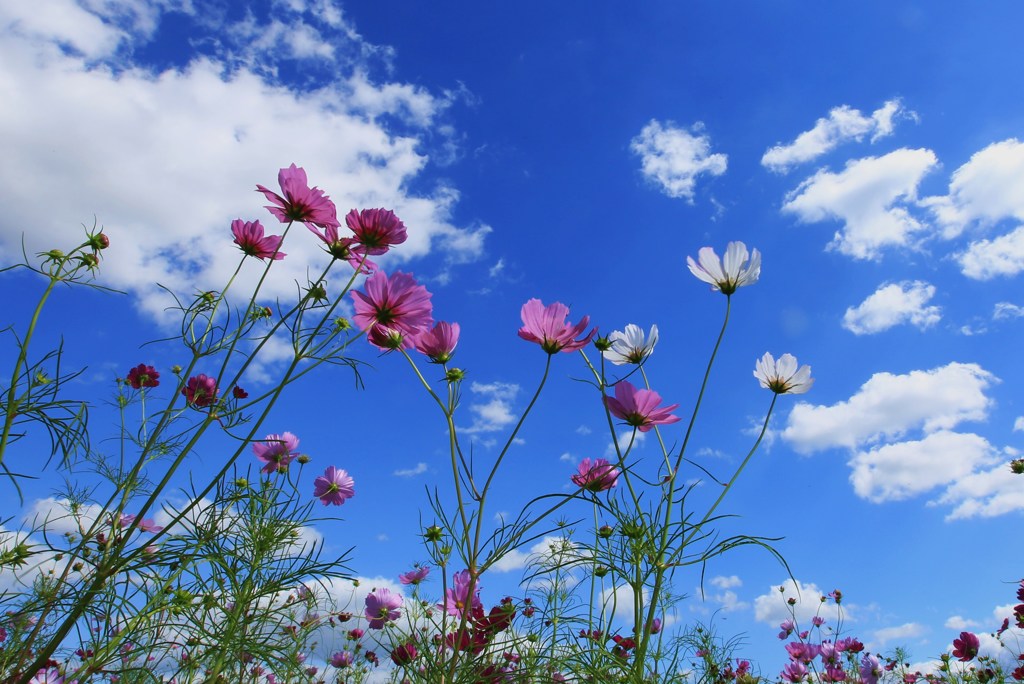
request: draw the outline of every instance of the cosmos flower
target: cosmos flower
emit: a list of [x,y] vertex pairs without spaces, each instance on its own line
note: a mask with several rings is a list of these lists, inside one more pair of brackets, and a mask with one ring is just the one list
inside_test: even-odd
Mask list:
[[810,377],[811,368],[807,364],[798,369],[797,359],[788,353],[784,354],[776,361],[771,354],[766,352],[763,357],[756,362],[756,367],[753,373],[763,388],[769,389],[778,394],[801,394],[807,392],[815,382]]
[[404,585],[417,585],[423,581],[428,575],[430,570],[430,566],[420,566],[406,573],[401,573],[399,576],[399,581]]
[[483,605],[479,597],[480,587],[478,582],[474,588],[473,597],[468,596],[471,579],[468,569],[453,574],[451,586],[446,590],[443,608],[449,615],[462,618],[463,612],[469,609],[471,615],[483,612]]
[[276,193],[261,185],[257,185],[257,190],[277,206],[266,206],[268,210],[278,218],[280,222],[299,221],[325,228],[332,226],[336,228],[341,225],[337,219],[336,207],[323,191],[316,187],[310,188],[305,171],[293,163],[287,168],[280,169],[278,179],[282,190],[283,196]]
[[231,229],[234,236],[234,241],[247,256],[252,256],[262,260],[269,258],[273,260],[281,260],[287,255],[279,250],[284,236],[273,235],[267,236],[263,227],[259,221],[248,222],[241,219],[237,219],[231,222]]
[[216,400],[218,391],[217,387],[216,380],[204,374],[200,374],[195,376],[190,377],[182,391],[187,403],[192,406],[199,408],[207,407],[213,405]]
[[155,387],[159,385],[159,374],[154,367],[143,364],[139,364],[128,372],[126,380],[129,385],[134,389],[138,390],[144,387]]
[[442,321],[436,323],[431,329],[421,333],[416,337],[414,347],[420,352],[427,356],[431,362],[442,364],[450,360],[458,343],[460,332],[460,327],[458,323],[450,323]]
[[338,651],[331,656],[330,663],[333,667],[341,669],[351,666],[354,662],[354,658],[353,654],[347,651]]
[[657,425],[677,423],[681,418],[670,414],[680,405],[659,406],[662,400],[659,394],[651,390],[635,388],[630,382],[622,380],[615,385],[615,397],[604,396],[604,402],[611,413],[642,432],[646,432],[652,429]]
[[518,333],[521,338],[539,344],[543,350],[550,354],[575,351],[587,345],[597,332],[595,327],[585,338],[580,338],[589,323],[589,316],[584,316],[579,323],[574,326],[565,321],[569,311],[568,307],[558,302],[545,307],[541,300],[534,298],[525,303],[520,311],[523,324]]
[[407,240],[406,226],[392,211],[381,208],[377,209],[351,210],[345,217],[347,226],[351,229],[355,236],[356,241],[364,248],[366,253],[372,255],[378,255],[386,253],[391,246],[403,243]]
[[970,632],[962,631],[958,639],[954,639],[952,655],[962,662],[968,662],[972,660],[977,656],[980,645],[979,637]]
[[578,486],[592,492],[599,492],[608,490],[616,486],[619,472],[610,462],[605,459],[599,458],[592,461],[588,458],[584,458],[579,464],[577,473],[571,476],[571,481]]
[[320,499],[324,505],[342,505],[345,501],[354,496],[354,480],[345,470],[339,469],[334,466],[328,466],[323,475],[317,477],[314,481],[314,496]]
[[381,629],[388,622],[398,619],[403,600],[401,595],[384,588],[380,588],[368,594],[365,600],[365,615],[368,620],[370,629]]
[[602,353],[607,360],[616,365],[639,364],[652,354],[658,339],[658,330],[657,325],[652,325],[649,335],[645,338],[642,328],[634,324],[628,324],[623,331],[614,331],[607,337],[611,347]]
[[[368,330],[376,326],[381,326],[404,336],[412,338],[426,330],[431,324],[432,305],[430,299],[432,295],[410,275],[397,271],[390,276],[378,271],[364,282],[364,291],[352,291],[355,312],[354,321],[363,330]],[[395,348],[378,345],[382,348]]]
[[289,431],[282,434],[269,434],[264,439],[253,443],[253,452],[256,458],[265,464],[261,469],[262,473],[270,474],[284,470],[298,455],[298,450],[299,439]]
[[761,258],[760,253],[755,248],[749,258],[745,244],[741,242],[730,242],[721,261],[710,246],[699,249],[698,262],[691,257],[687,257],[689,269],[697,278],[710,284],[714,290],[718,290],[727,295],[733,294],[739,287],[755,283],[759,279]]

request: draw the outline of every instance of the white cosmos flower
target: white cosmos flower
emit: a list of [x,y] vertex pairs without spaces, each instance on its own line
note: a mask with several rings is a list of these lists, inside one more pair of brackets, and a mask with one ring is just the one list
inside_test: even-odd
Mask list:
[[778,394],[788,393],[793,394],[801,394],[806,392],[812,387],[814,380],[810,377],[811,369],[807,364],[798,368],[797,359],[790,354],[784,354],[776,361],[771,354],[766,352],[762,358],[758,360],[753,374],[759,381],[761,386]]
[[713,289],[718,290],[727,295],[733,294],[739,287],[755,283],[759,279],[761,260],[761,255],[757,249],[753,249],[748,261],[748,252],[744,242],[730,242],[721,261],[711,247],[704,247],[699,250],[698,262],[691,257],[687,257],[689,269],[699,279],[712,285]]
[[617,365],[632,364],[640,364],[651,354],[658,340],[658,330],[656,325],[652,325],[650,332],[646,339],[642,328],[634,324],[628,324],[623,331],[614,331],[608,336],[608,340],[611,345],[609,349],[603,352],[604,357],[609,361]]

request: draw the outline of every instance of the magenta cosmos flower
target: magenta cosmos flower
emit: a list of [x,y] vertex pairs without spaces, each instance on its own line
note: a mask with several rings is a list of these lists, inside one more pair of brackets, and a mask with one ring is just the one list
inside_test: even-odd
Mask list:
[[265,235],[265,230],[259,221],[246,222],[241,219],[237,219],[231,222],[231,229],[234,236],[234,241],[247,256],[252,256],[262,260],[266,259],[281,260],[287,255],[279,250],[284,236],[277,235]]
[[265,464],[261,469],[262,473],[270,474],[276,472],[283,472],[298,455],[299,438],[289,432],[281,434],[269,434],[264,439],[253,444],[253,452],[256,458]]
[[731,295],[740,287],[754,283],[759,279],[761,260],[761,256],[757,249],[753,250],[748,262],[748,252],[744,242],[729,242],[721,260],[711,247],[700,248],[697,262],[691,257],[687,257],[689,269],[697,278],[710,284],[713,290],[718,290],[727,295]]
[[680,418],[671,414],[680,404],[675,404],[663,407],[659,406],[662,400],[659,394],[652,390],[638,389],[628,382],[624,380],[615,385],[615,397],[604,396],[604,402],[611,413],[642,432],[647,432],[657,425],[668,424],[679,422]]
[[534,298],[524,304],[521,310],[523,325],[518,332],[519,336],[525,340],[538,343],[549,355],[562,351],[567,352],[575,351],[587,345],[596,333],[596,327],[584,338],[580,338],[589,323],[589,316],[584,316],[578,324],[574,326],[565,320],[569,313],[568,307],[558,302],[545,307],[541,300]]
[[352,230],[358,243],[364,247],[367,254],[378,255],[386,253],[391,246],[403,243],[407,240],[406,226],[392,211],[381,208],[377,209],[351,210],[345,217],[347,226]]
[[460,327],[458,323],[443,322],[438,322],[430,329],[419,334],[415,340],[415,348],[429,358],[431,362],[442,364],[450,360],[458,343],[460,332]]
[[776,361],[771,354],[766,352],[762,358],[757,361],[753,374],[759,381],[760,386],[771,390],[777,394],[801,394],[806,392],[812,387],[814,380],[810,377],[811,369],[807,364],[799,368],[796,358],[789,354],[784,354]]
[[346,261],[355,270],[361,273],[370,273],[376,270],[376,264],[367,258],[367,249],[352,237],[341,237],[337,226],[327,226],[322,232],[312,225],[306,225],[324,244],[326,251],[336,259]]
[[417,658],[418,654],[418,650],[412,642],[408,642],[395,648],[391,653],[391,660],[397,665],[402,666],[407,665]]
[[134,389],[138,390],[144,387],[155,387],[159,385],[159,374],[154,367],[143,364],[139,364],[128,372],[126,380],[129,385]]
[[366,280],[363,291],[352,291],[355,311],[354,320],[360,329],[372,332],[372,328],[384,328],[384,332],[379,330],[376,335],[367,335],[370,342],[382,349],[393,349],[397,346],[385,344],[388,337],[396,337],[401,347],[412,347],[415,337],[430,326],[432,312],[431,293],[408,273],[396,272],[390,276],[378,271]]
[[215,403],[218,391],[217,387],[216,380],[204,374],[200,374],[195,376],[190,377],[182,391],[188,404],[198,408],[207,407]]
[[968,662],[972,660],[977,656],[980,645],[980,640],[976,635],[970,632],[962,631],[958,639],[954,639],[952,655],[962,662]]
[[325,470],[325,474],[314,479],[314,496],[320,499],[324,505],[341,505],[348,499],[354,497],[354,480],[345,470],[330,466]]
[[588,458],[584,458],[579,464],[577,473],[571,477],[572,482],[582,488],[592,492],[599,492],[608,490],[616,486],[619,472],[609,461],[599,458],[592,461]]
[[299,221],[325,228],[330,226],[338,227],[336,207],[323,191],[316,187],[310,188],[305,171],[293,163],[287,168],[280,169],[278,179],[282,190],[283,196],[276,193],[261,185],[257,185],[257,191],[263,193],[265,197],[277,206],[266,206],[283,224],[292,221]]
[[430,570],[430,566],[420,566],[406,573],[401,573],[399,576],[399,581],[404,585],[417,585],[423,581],[428,575]]
[[330,663],[333,667],[341,669],[351,666],[354,662],[354,658],[353,654],[347,651],[338,651],[331,656]]
[[385,588],[380,588],[368,594],[365,600],[365,615],[369,621],[369,627],[373,629],[382,629],[387,622],[396,620],[400,615],[400,608],[403,602],[402,596]]

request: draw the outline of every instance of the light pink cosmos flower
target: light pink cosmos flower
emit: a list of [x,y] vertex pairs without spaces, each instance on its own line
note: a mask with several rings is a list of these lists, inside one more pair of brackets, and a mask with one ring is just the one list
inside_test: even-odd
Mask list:
[[603,458],[599,458],[592,461],[588,458],[584,458],[579,464],[577,473],[571,476],[571,481],[578,486],[592,492],[606,491],[616,486],[620,472],[610,462]]
[[314,481],[314,496],[320,499],[324,505],[341,505],[348,499],[354,497],[354,480],[345,470],[339,469],[334,466],[328,466],[323,475],[317,477]]
[[611,413],[642,432],[647,432],[657,425],[677,423],[681,418],[670,413],[680,405],[676,404],[663,407],[659,406],[662,400],[659,394],[651,390],[635,388],[630,382],[622,380],[615,385],[615,397],[604,396],[604,402]]
[[331,226],[338,227],[336,207],[323,191],[316,187],[310,188],[305,171],[292,163],[289,168],[281,168],[278,178],[282,191],[283,197],[261,185],[257,185],[257,190],[277,206],[266,206],[281,222],[299,221],[325,228]]
[[757,361],[753,374],[759,381],[761,387],[771,390],[777,394],[801,394],[806,392],[812,387],[814,380],[810,377],[811,369],[807,364],[798,369],[797,359],[789,354],[783,354],[777,362],[771,354],[766,352],[762,358]]
[[29,682],[29,684],[76,684],[78,680],[66,681],[60,674],[58,668],[45,668],[38,671]]
[[213,405],[216,401],[218,390],[216,380],[204,374],[200,374],[195,376],[190,377],[182,391],[187,403],[192,406],[199,408],[207,407]]
[[440,364],[447,363],[451,358],[458,343],[460,332],[460,327],[458,323],[450,323],[441,321],[436,323],[432,329],[420,333],[415,340],[415,348],[429,358],[431,362]]
[[[147,532],[156,533],[161,531],[165,528],[156,524],[154,520],[144,518],[139,521],[138,529]],[[117,526],[121,528],[129,527],[138,517],[134,514],[122,514],[119,519]]]
[[586,337],[577,339],[585,330],[589,322],[589,316],[584,316],[578,324],[574,326],[565,322],[570,308],[558,302],[545,307],[541,300],[534,298],[522,305],[521,314],[523,325],[518,332],[520,338],[539,344],[543,350],[550,354],[575,351],[587,345],[597,332],[594,327]]
[[288,466],[298,455],[299,438],[289,432],[281,434],[269,434],[263,440],[253,443],[253,452],[256,458],[265,464],[260,470],[264,473],[269,474],[280,472]]
[[[363,330],[369,330],[378,325],[395,332],[403,338],[408,337],[410,346],[415,337],[430,326],[432,312],[431,293],[408,273],[396,272],[390,276],[378,271],[364,282],[364,291],[352,291],[355,311],[354,322]],[[376,344],[372,338],[370,342],[383,349],[392,349],[396,347]]]
[[403,243],[407,240],[406,226],[392,211],[381,208],[377,209],[351,210],[346,216],[346,224],[354,233],[358,243],[364,247],[367,254],[378,255],[386,253],[391,246]]
[[354,658],[353,654],[347,651],[338,651],[331,656],[330,663],[334,668],[342,669],[350,666],[354,663]]
[[470,616],[483,612],[483,605],[479,595],[481,587],[478,582],[474,588],[472,597],[468,596],[471,579],[469,570],[463,570],[454,574],[452,578],[452,586],[446,590],[444,603],[441,607],[450,615],[461,618],[464,612],[468,609]]
[[699,279],[710,284],[713,290],[718,290],[727,295],[733,294],[739,287],[755,283],[759,279],[761,260],[761,256],[757,249],[753,250],[748,263],[748,250],[743,242],[730,242],[721,261],[710,246],[699,249],[698,262],[691,257],[687,257],[688,266],[691,272]]
[[406,573],[401,573],[399,576],[400,583],[404,585],[417,585],[423,581],[428,575],[430,570],[430,566],[420,566]]
[[382,629],[387,622],[397,620],[400,615],[400,608],[403,602],[402,596],[385,588],[380,588],[368,594],[365,600],[365,615],[368,620],[370,629]]
[[252,256],[262,260],[269,258],[273,260],[281,260],[287,255],[279,250],[284,236],[276,235],[265,235],[265,230],[259,221],[246,222],[241,219],[234,219],[231,224],[231,229],[234,236],[234,241],[247,256]]

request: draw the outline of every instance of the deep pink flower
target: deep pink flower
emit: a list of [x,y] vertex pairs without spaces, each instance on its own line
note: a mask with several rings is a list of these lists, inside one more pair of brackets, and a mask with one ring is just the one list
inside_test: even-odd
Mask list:
[[328,226],[321,232],[315,226],[306,225],[325,245],[326,250],[334,259],[344,260],[354,269],[361,273],[370,273],[376,270],[376,264],[367,258],[367,250],[353,237],[340,237],[337,226]]
[[781,630],[778,636],[779,640],[787,638],[794,630],[796,628],[792,619],[785,619],[780,625]]
[[134,389],[138,390],[144,387],[155,387],[159,385],[159,374],[154,367],[143,364],[139,364],[128,372],[126,380],[129,385]]
[[341,669],[351,666],[354,661],[354,656],[349,651],[340,651],[335,653],[331,656],[330,663],[333,667]]
[[972,660],[977,656],[980,643],[979,638],[974,634],[966,631],[962,631],[958,639],[953,640],[953,650],[952,655],[962,662],[968,662]]
[[364,247],[367,254],[374,255],[384,254],[391,246],[403,243],[407,238],[406,228],[402,221],[390,210],[380,209],[365,209],[360,212],[354,209],[346,215],[346,223],[355,235],[357,241]]
[[404,585],[417,585],[423,581],[428,575],[430,570],[430,566],[420,566],[406,573],[401,573],[399,576],[399,581]]
[[232,394],[235,399],[244,399],[249,396],[248,392],[238,386],[232,387]]
[[347,638],[353,641],[357,641],[362,638],[364,634],[364,630],[358,628],[354,628],[347,632]]
[[270,474],[285,470],[288,466],[298,455],[298,450],[299,439],[289,431],[282,434],[269,434],[262,440],[253,443],[253,452],[257,459],[265,464],[261,469],[262,473]]
[[792,661],[786,665],[781,674],[781,677],[787,681],[795,683],[801,682],[807,677],[808,671],[804,664],[796,661]]
[[658,406],[662,400],[659,394],[652,390],[638,389],[628,382],[623,380],[615,385],[615,397],[604,396],[605,403],[611,413],[642,432],[647,432],[657,425],[668,424],[679,422],[680,418],[671,414],[680,404],[675,404],[663,407]]
[[182,390],[188,404],[198,408],[207,407],[215,403],[218,391],[216,380],[204,374],[200,374],[190,378]]
[[583,458],[578,467],[578,472],[571,477],[571,481],[578,486],[592,492],[599,492],[608,490],[616,486],[619,472],[610,462],[603,458],[599,458],[592,461],[588,458]]
[[460,327],[458,323],[450,323],[441,321],[436,323],[432,329],[420,333],[415,340],[415,348],[426,356],[434,363],[443,364],[450,360],[458,343],[460,332]]
[[400,608],[402,604],[402,596],[385,588],[380,588],[368,594],[365,600],[365,615],[369,622],[369,627],[373,629],[382,629],[387,622],[396,620],[400,615]]
[[407,665],[418,657],[418,651],[413,643],[409,642],[395,648],[391,653],[391,660],[397,665],[402,666]]
[[443,608],[448,614],[461,618],[464,612],[469,609],[471,615],[483,612],[483,605],[479,596],[480,588],[479,582],[474,588],[472,597],[468,596],[471,578],[468,570],[464,570],[454,574],[452,578],[452,586],[446,590]]
[[284,236],[273,235],[267,236],[263,227],[259,221],[246,222],[241,219],[234,219],[231,224],[231,229],[234,236],[234,241],[247,256],[252,256],[262,260],[269,258],[273,260],[281,260],[287,255],[279,250]]
[[[364,291],[352,291],[355,311],[354,322],[364,331],[376,326],[382,326],[407,339],[410,345],[418,334],[430,327],[432,311],[431,293],[408,274],[396,272],[390,276],[378,271],[364,282]],[[378,345],[382,349],[395,348]]]
[[340,224],[337,219],[336,207],[323,191],[316,187],[310,188],[305,171],[292,163],[289,168],[281,168],[278,178],[284,197],[259,184],[256,189],[277,206],[266,206],[283,224],[292,221],[300,221],[326,228],[330,226],[338,227]]
[[546,353],[553,354],[560,351],[569,352],[577,350],[587,345],[597,332],[595,327],[586,337],[577,339],[585,330],[589,322],[589,316],[584,316],[578,324],[574,326],[565,322],[569,308],[558,302],[545,307],[540,299],[533,298],[523,305],[521,311],[521,318],[524,324],[518,331],[519,336],[525,340],[538,343]]
[[345,470],[339,469],[334,466],[328,466],[323,475],[317,477],[314,481],[314,496],[320,499],[324,505],[341,505],[348,499],[354,497],[354,480]]

